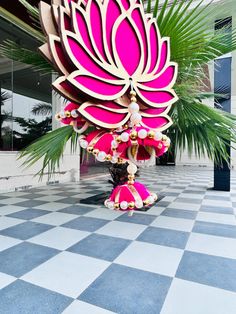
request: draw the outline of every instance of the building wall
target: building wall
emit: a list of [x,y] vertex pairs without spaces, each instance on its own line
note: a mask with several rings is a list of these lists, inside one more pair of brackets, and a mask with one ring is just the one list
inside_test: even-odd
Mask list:
[[[18,160],[18,152],[12,151],[0,151],[0,192],[7,192],[17,190],[26,189],[31,187],[44,185],[47,184],[51,184],[55,182],[79,181],[80,175],[80,150],[75,154],[71,154],[70,149],[70,143],[68,143],[64,153],[63,158],[60,164],[60,167],[57,172],[52,178],[48,179],[47,174],[43,176],[42,180],[39,179],[39,176],[34,175],[41,169],[42,161],[37,162],[37,163],[29,168],[25,168],[22,166],[24,159]],[[63,104],[62,103],[62,99],[57,96],[53,95],[52,100],[53,112],[58,112]],[[54,122],[53,127],[54,129],[61,126],[59,124]]]
[[[5,114],[4,112],[9,112],[14,117],[19,116],[26,119],[33,118],[40,122],[43,117],[35,117],[30,113],[33,105],[40,102],[52,103],[52,115],[61,110],[64,106],[62,99],[51,92],[51,78],[43,76],[36,72],[33,76],[27,66],[1,58],[0,56],[0,92],[7,91],[10,95],[8,100],[0,108],[0,115]],[[34,186],[44,185],[55,181],[59,182],[72,181],[79,181],[80,158],[79,151],[75,154],[70,154],[70,145],[67,146],[58,173],[48,181],[48,176],[46,175],[39,182],[39,177],[34,175],[41,169],[42,161],[27,169],[21,166],[24,160],[18,160],[18,152],[15,151],[17,146],[11,145],[14,141],[9,138],[4,142],[8,145],[0,145],[0,192],[5,192],[28,188]],[[0,10],[0,43],[6,38],[19,42],[26,47],[33,47],[38,45],[29,34],[3,18],[2,19]],[[17,124],[14,129],[14,122],[11,120],[4,122],[4,127],[9,129],[13,137],[13,131],[18,130],[22,131]],[[53,118],[52,129],[60,127],[60,124]]]

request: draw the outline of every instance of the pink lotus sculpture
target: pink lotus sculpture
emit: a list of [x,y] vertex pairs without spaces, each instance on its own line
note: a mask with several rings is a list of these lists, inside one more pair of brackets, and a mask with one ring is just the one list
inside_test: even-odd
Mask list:
[[[170,49],[169,38],[161,37],[155,18],[145,14],[142,3],[138,0],[90,0],[86,1],[52,0],[51,6],[40,1],[41,23],[47,37],[47,43],[40,47],[40,51],[48,60],[54,64],[60,74],[59,78],[52,84],[54,89],[72,102],[66,109],[56,116],[63,122],[72,124],[77,132],[83,133],[89,125],[101,128],[105,134],[110,129],[113,136],[105,136],[103,142],[106,147],[110,145],[110,151],[106,154],[105,159],[120,160],[128,161],[140,165],[139,160],[145,160],[152,158],[150,156],[163,154],[168,148],[170,144],[166,137],[162,139],[161,132],[168,128],[172,122],[168,114],[172,104],[176,101],[177,97],[173,89],[177,74],[177,64],[170,61]],[[90,135],[84,135],[80,138],[81,146],[91,152],[101,160],[100,155],[105,149],[97,149],[95,137],[92,142],[88,140]],[[136,146],[136,155],[130,153],[132,146]],[[138,133],[136,139],[131,139],[134,132]],[[125,144],[120,146],[120,137]],[[145,151],[149,152],[149,158]],[[132,209],[137,207],[131,205]],[[130,175],[134,176],[134,171]]]

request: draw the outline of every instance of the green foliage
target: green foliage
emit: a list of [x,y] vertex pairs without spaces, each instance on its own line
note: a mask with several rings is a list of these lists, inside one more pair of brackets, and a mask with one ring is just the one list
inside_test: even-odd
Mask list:
[[50,132],[43,136],[39,139],[30,145],[26,148],[20,153],[19,158],[26,158],[22,165],[29,167],[36,163],[38,161],[42,160],[42,167],[40,171],[35,175],[40,175],[41,179],[46,171],[50,179],[56,169],[59,169],[59,165],[67,142],[71,139],[71,150],[73,154],[75,152],[78,144],[78,134],[74,132],[73,128],[70,126],[65,126]]
[[41,30],[40,20],[39,15],[39,11],[37,7],[31,5],[28,1],[24,0],[18,0],[27,10],[27,11],[31,18],[34,23],[35,26],[40,30]]
[[33,51],[29,49],[22,47],[18,44],[10,40],[6,40],[3,44],[0,45],[0,55],[1,55],[15,61],[21,62],[29,65],[34,68],[33,69],[37,71],[41,71],[42,73],[47,74],[50,72],[54,72],[52,67],[37,51]]
[[[215,94],[209,91],[205,92],[207,87],[205,84],[209,80],[207,67],[207,63],[219,57],[236,49],[236,29],[231,30],[228,26],[215,32],[214,27],[215,16],[220,11],[223,17],[230,2],[226,1],[213,5],[211,0],[206,6],[202,0],[198,4],[194,4],[195,0],[175,0],[172,2],[166,0],[160,5],[160,1],[156,0],[153,9],[153,14],[157,21],[162,36],[166,36],[171,38],[171,60],[177,62],[179,67],[178,78],[174,88],[179,96],[179,100],[172,107],[170,114],[173,120],[173,125],[167,132],[176,146],[176,150],[183,152],[186,148],[190,156],[194,153],[197,157],[206,156],[220,164],[223,159],[227,160],[227,146],[230,140],[234,145],[236,136],[236,121],[235,116],[231,114],[227,114],[220,110],[204,105],[202,101],[208,98],[217,100],[230,96],[225,94],[224,86]],[[151,12],[152,1],[148,0],[147,11]]]

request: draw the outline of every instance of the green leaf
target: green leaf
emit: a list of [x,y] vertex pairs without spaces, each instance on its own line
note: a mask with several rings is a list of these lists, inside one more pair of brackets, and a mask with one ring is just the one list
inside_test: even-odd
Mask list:
[[47,74],[54,71],[52,66],[43,58],[39,52],[30,50],[30,49],[25,48],[10,40],[6,40],[0,46],[0,55],[1,55],[15,61],[21,62],[29,65],[35,70]]
[[42,161],[42,167],[40,171],[35,175],[40,175],[40,178],[47,172],[49,178],[54,174],[57,169],[59,169],[61,158],[62,160],[64,150],[67,142],[71,139],[71,150],[73,154],[78,146],[78,134],[74,132],[73,127],[69,126],[65,126],[57,129],[48,133],[21,151],[18,158],[26,158],[22,165],[26,167],[29,167],[39,161]]

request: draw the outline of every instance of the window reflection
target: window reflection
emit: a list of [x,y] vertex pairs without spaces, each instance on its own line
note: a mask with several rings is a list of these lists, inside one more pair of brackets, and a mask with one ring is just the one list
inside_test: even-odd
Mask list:
[[46,133],[51,130],[52,118],[51,96],[51,92],[50,88],[51,84],[51,75],[45,75],[41,76],[39,73],[24,65],[4,58],[0,58],[0,89],[1,93],[0,116],[0,150],[9,151],[22,149]]

